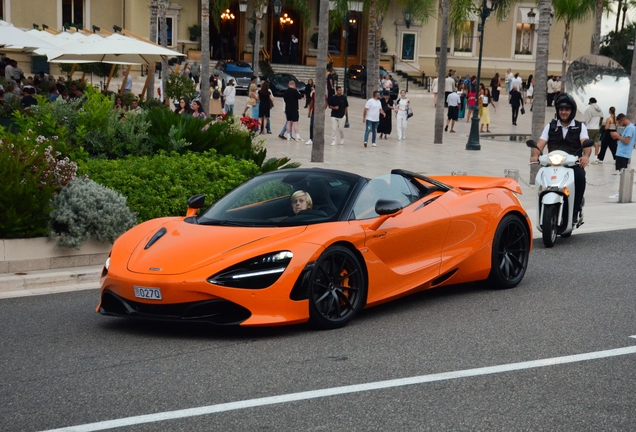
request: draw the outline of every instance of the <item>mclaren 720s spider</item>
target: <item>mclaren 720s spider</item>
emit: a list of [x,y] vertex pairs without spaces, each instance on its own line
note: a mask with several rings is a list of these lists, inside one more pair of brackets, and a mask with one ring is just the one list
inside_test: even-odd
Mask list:
[[400,169],[371,180],[348,172],[313,168],[284,170],[266,173],[249,180],[205,209],[203,194],[189,198],[186,216],[154,219],[136,226],[116,240],[102,272],[100,302],[96,310],[103,315],[144,319],[210,323],[218,325],[266,326],[308,322],[319,328],[339,328],[349,322],[363,309],[422,290],[453,284],[482,281],[493,288],[513,288],[522,281],[527,268],[531,246],[531,221],[516,195],[522,192],[519,185],[510,178],[466,176],[427,177]]

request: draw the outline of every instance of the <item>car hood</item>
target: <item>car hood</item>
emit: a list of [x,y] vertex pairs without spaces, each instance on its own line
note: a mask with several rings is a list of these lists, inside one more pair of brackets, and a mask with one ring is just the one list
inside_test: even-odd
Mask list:
[[[182,274],[226,258],[230,252],[236,252],[246,247],[255,248],[281,239],[299,234],[306,230],[306,226],[288,227],[240,227],[197,225],[178,220],[168,222],[149,232],[137,246],[129,258],[127,267],[129,271],[143,274],[166,275]],[[165,234],[150,246],[146,248],[153,236],[165,228]]]

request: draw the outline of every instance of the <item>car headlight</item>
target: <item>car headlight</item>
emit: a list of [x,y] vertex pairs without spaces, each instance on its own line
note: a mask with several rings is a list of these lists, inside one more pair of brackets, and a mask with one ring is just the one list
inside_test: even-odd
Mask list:
[[105,277],[108,273],[111,258],[110,255],[109,255],[105,262],[102,272],[101,277]]
[[555,166],[559,166],[566,158],[567,157],[561,154],[552,154],[554,155],[549,155],[549,158],[551,165]]
[[293,257],[292,251],[279,251],[273,253],[256,257],[245,261],[228,268],[217,274],[207,279],[208,283],[234,288],[257,289],[267,288],[276,282],[285,270]]

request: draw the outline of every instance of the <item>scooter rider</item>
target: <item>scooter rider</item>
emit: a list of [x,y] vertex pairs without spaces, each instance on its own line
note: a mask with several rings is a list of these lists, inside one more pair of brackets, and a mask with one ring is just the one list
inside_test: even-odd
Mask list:
[[[576,155],[581,149],[583,142],[589,138],[586,126],[581,122],[574,120],[577,110],[577,105],[569,94],[563,92],[555,99],[555,106],[557,118],[546,125],[537,144],[538,150],[533,148],[530,162],[537,162],[540,155],[546,144],[548,145],[548,151],[562,150],[569,154]],[[584,148],[581,156],[579,160],[579,166],[572,167],[574,173],[575,189],[574,204],[574,219],[578,221],[578,216],[581,209],[581,205],[586,185],[585,172],[584,168],[589,164],[590,148]]]

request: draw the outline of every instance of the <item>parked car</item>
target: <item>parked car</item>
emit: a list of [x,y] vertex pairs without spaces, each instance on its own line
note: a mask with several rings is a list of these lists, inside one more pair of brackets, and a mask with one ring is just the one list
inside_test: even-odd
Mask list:
[[[365,65],[356,64],[349,67],[346,73],[347,87],[348,94],[358,94],[363,98],[367,98],[366,89],[367,77]],[[395,99],[399,94],[399,84],[392,78],[393,86],[391,90],[391,97]],[[389,72],[380,65],[379,73],[381,81]],[[377,89],[380,89],[380,82],[378,82]]]
[[99,313],[112,316],[180,322],[201,322],[221,325],[266,326],[310,322],[321,329],[343,327],[363,308],[380,304],[419,291],[453,284],[485,280],[490,288],[510,289],[521,283],[527,268],[532,242],[531,220],[515,195],[522,191],[512,178],[468,176],[429,177],[399,169],[373,179],[347,172],[314,168],[271,171],[253,178],[205,208],[205,194],[189,198],[187,215],[154,219],[138,225],[117,239],[102,271]]
[[275,73],[267,77],[266,81],[268,82],[273,95],[276,96],[283,96],[283,94],[287,89],[290,81],[294,81],[296,85],[296,88],[299,92],[304,93],[306,85],[301,81],[298,80],[294,75],[286,73]]
[[247,93],[251,82],[251,78],[254,74],[253,70],[250,64],[242,61],[224,60],[220,60],[214,68],[211,76],[216,73],[219,75],[219,78],[222,82],[222,86],[225,87],[230,79],[234,79],[235,86],[237,92],[243,92]]

